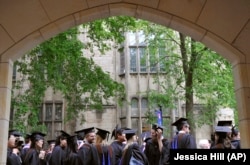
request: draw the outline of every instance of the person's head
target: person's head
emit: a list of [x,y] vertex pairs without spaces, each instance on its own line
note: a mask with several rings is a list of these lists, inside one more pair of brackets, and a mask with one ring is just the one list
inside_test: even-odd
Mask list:
[[77,131],[74,132],[79,135],[80,134],[84,135],[85,143],[87,143],[91,144],[95,143],[96,137],[95,128],[93,127],[89,127],[91,128],[87,128]]
[[47,141],[48,145],[48,151],[52,151],[53,150],[55,146],[56,140],[52,139],[54,140],[49,140]]
[[131,142],[135,142],[139,139],[138,138],[136,134],[136,130],[132,129],[126,129],[128,130],[124,130],[123,132],[125,135],[126,140],[128,143]]
[[234,140],[240,140],[240,134],[239,130],[235,127],[237,126],[233,126],[232,129],[231,138]]
[[210,149],[210,143],[208,139],[201,139],[199,142],[199,148],[202,149]]
[[126,140],[126,138],[124,132],[123,134],[124,130],[125,129],[116,127],[112,132],[111,138],[114,137],[114,139],[120,142],[125,142]]
[[151,137],[153,141],[157,141],[157,137],[159,133],[162,134],[163,132],[163,127],[157,124],[153,124],[151,130]]
[[30,148],[34,148],[38,150],[41,150],[43,148],[44,142],[44,136],[45,136],[47,135],[41,132],[36,132],[38,131],[34,132],[31,134],[31,144]]
[[97,129],[96,138],[96,143],[98,144],[102,144],[100,143],[106,144],[106,143],[108,140],[110,132],[106,130],[98,128],[95,129]]
[[226,139],[229,139],[230,138],[229,135],[231,133],[231,129],[227,126],[216,126],[215,129],[215,142],[216,144],[220,143],[224,143],[225,138]]
[[173,123],[172,122],[172,126],[176,126],[177,130],[179,131],[183,131],[187,133],[191,132],[190,131],[190,127],[188,123],[186,118],[179,118],[178,120]]
[[67,138],[71,135],[66,132],[62,130],[61,129],[60,134],[61,135],[57,136],[55,145],[58,146],[59,145],[63,148],[67,147]]
[[76,135],[72,135],[72,136],[67,137],[67,148],[72,152],[77,153],[78,150],[77,137]]
[[19,142],[19,139],[22,135],[19,131],[15,130],[10,130],[8,136],[8,147],[10,148],[14,148],[18,147],[19,143],[18,145]]
[[25,137],[25,144],[27,144],[31,143],[31,134],[29,133],[27,133]]

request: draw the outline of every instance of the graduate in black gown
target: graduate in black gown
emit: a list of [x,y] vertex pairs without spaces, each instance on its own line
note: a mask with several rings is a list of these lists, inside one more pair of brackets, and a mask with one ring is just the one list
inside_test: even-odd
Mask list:
[[197,147],[195,138],[189,133],[190,131],[190,127],[188,123],[186,118],[179,118],[178,120],[173,123],[172,122],[172,126],[176,126],[178,131],[176,135],[174,137],[171,142],[171,148],[174,149],[196,149]]
[[21,137],[21,133],[19,131],[15,130],[11,130],[9,131],[8,140],[7,157],[7,165],[21,165],[22,161],[20,156],[19,153],[20,155],[19,151],[20,152],[17,145],[18,138]]
[[157,124],[153,124],[151,130],[151,139],[147,140],[144,152],[149,162],[149,165],[162,165],[169,164],[169,154],[170,150],[169,145],[169,141],[163,137],[163,133],[164,127]]
[[123,134],[124,129],[120,128],[119,129],[116,125],[116,127],[112,132],[111,138],[114,137],[115,139],[110,145],[112,148],[114,160],[115,161],[114,165],[119,165],[119,164],[121,160],[123,148],[125,147],[126,138],[124,132]]
[[62,129],[61,132],[60,130],[61,134],[57,137],[55,146],[52,152],[51,157],[49,161],[49,165],[63,165],[63,160],[65,157],[65,152],[67,145],[67,138],[71,136],[70,135],[64,131]]
[[240,133],[238,129],[234,126],[232,128],[231,138],[231,142],[233,146],[237,149],[241,149],[240,140]]
[[115,161],[112,151],[112,148],[107,143],[109,136],[110,132],[106,130],[98,128],[95,129],[97,129],[96,138],[96,142],[94,146],[95,146],[98,152],[99,157],[101,165],[113,165]]
[[49,165],[49,161],[51,157],[52,153],[53,150],[55,146],[56,140],[52,139],[53,140],[48,140],[47,142],[49,146],[48,147],[48,148],[46,152],[45,158],[46,160],[46,164]]
[[29,133],[27,133],[25,137],[25,143],[21,150],[21,154],[20,155],[23,162],[24,160],[24,158],[26,154],[30,147],[31,143],[31,134]]
[[24,158],[23,165],[46,165],[45,156],[45,151],[43,149],[44,142],[44,138],[45,134],[40,132],[33,132],[31,136],[31,145]]
[[94,127],[83,129],[79,131],[74,132],[78,134],[84,131],[84,143],[79,149],[77,154],[78,154],[79,161],[79,165],[100,165],[100,162],[97,149],[93,145],[95,142],[96,137],[95,128]]
[[65,152],[66,154],[65,153],[65,158],[63,164],[66,165],[76,165],[80,164],[77,162],[79,161],[77,153],[78,151],[77,136],[75,135],[73,135],[67,138],[67,147]]
[[146,155],[140,150],[140,146],[138,145],[136,131],[132,129],[128,129],[130,130],[124,130],[125,135],[127,140],[126,144],[123,150],[122,158],[120,164],[121,165],[128,165],[132,164],[141,165],[149,165]]

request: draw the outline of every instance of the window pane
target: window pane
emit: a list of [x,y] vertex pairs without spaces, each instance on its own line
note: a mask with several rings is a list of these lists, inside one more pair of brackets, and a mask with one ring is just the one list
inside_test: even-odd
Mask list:
[[160,71],[165,71],[165,63],[164,65],[167,56],[166,53],[166,51],[164,47],[160,47],[159,50],[159,59]]
[[137,67],[136,53],[136,48],[130,48],[130,71],[133,72],[137,72],[137,68],[136,65]]
[[141,47],[140,49],[139,47],[140,59],[140,72],[146,72],[147,70],[147,61],[146,48],[145,47]]
[[62,103],[56,103],[55,106],[55,120],[62,120]]
[[136,45],[136,37],[135,33],[130,32],[129,34],[128,32],[129,36],[129,45],[134,45],[132,46]]
[[138,100],[135,98],[134,97],[131,101],[131,115],[134,116],[138,116],[139,115],[138,110]]
[[149,61],[150,65],[149,63],[150,67],[150,72],[156,72],[157,70],[157,65],[158,61],[157,63],[156,49],[152,48],[150,48],[149,51]]
[[142,98],[141,103],[141,107],[142,109],[141,110],[142,116],[145,116],[146,113],[148,108],[148,100],[146,98]]
[[52,120],[52,116],[53,104],[51,103],[46,103],[45,112],[45,120],[47,121],[51,121]]

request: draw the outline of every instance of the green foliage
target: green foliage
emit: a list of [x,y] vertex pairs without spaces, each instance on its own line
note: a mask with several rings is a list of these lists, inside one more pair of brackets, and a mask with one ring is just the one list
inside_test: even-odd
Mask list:
[[[49,40],[38,46],[15,63],[23,78],[17,82],[13,87],[13,91],[20,91],[12,95],[12,106],[15,110],[15,114],[14,127],[26,131],[30,131],[31,127],[37,129],[44,129],[39,122],[39,115],[41,104],[46,90],[49,86],[56,92],[61,92],[67,103],[67,105],[65,121],[78,117],[79,112],[83,111],[86,109],[94,109],[101,110],[104,104],[108,104],[108,100],[113,97],[119,98],[124,97],[124,86],[112,80],[109,74],[104,72],[100,67],[95,64],[93,60],[87,58],[82,55],[82,51],[84,47],[83,43],[77,39],[78,33],[79,35],[77,28],[73,28]],[[23,88],[25,84],[28,85],[28,88]],[[23,124],[25,120],[27,124]]]

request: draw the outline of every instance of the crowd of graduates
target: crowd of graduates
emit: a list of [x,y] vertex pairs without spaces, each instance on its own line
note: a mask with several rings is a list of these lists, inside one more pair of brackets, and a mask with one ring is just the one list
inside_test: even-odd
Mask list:
[[[16,130],[10,130],[8,138],[7,165],[162,165],[169,164],[169,159],[170,149],[197,149],[195,138],[190,133],[190,127],[186,118],[181,118],[171,125],[177,127],[177,133],[171,140],[165,139],[163,135],[164,127],[157,124],[153,124],[151,130],[150,135],[144,138],[144,143],[139,145],[136,130],[128,128],[118,128],[118,125],[112,132],[110,137],[115,139],[109,144],[108,143],[110,132],[106,130],[92,127],[83,129],[75,132],[75,134],[71,135],[62,130],[55,140],[47,140],[48,146],[45,150],[44,147],[44,138],[46,135],[40,132],[34,132],[25,135],[25,144],[20,144],[20,138],[23,135]],[[220,148],[229,149],[240,148],[239,138],[235,139],[231,138],[235,133],[239,134],[235,128],[230,128],[226,125],[217,125],[215,130],[211,144],[209,148],[213,149]]]

